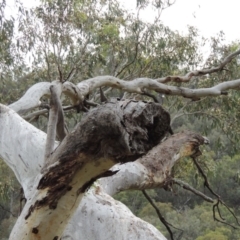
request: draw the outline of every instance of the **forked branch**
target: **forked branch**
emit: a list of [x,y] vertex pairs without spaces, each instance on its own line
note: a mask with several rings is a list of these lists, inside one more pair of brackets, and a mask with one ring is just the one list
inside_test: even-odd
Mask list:
[[[199,164],[195,157],[192,157],[192,159],[197,168],[199,172],[202,176],[204,180],[204,186],[217,198],[217,202],[213,205],[213,216],[214,220],[215,220],[224,224],[230,226],[235,229],[237,229],[236,227],[231,224],[228,223],[223,220],[226,220],[222,217],[221,212],[219,207],[219,203],[226,207],[226,208],[231,214],[235,219],[238,225],[240,225],[238,220],[234,212],[226,205],[218,194],[213,191],[209,184],[208,179],[206,175]],[[216,216],[216,209],[218,214],[220,218],[219,220]]]

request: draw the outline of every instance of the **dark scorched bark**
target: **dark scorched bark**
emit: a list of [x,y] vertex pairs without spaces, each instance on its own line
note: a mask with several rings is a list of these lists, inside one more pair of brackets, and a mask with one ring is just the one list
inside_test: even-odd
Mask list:
[[[81,121],[71,133],[67,135],[58,148],[52,153],[50,161],[51,165],[45,169],[44,174],[38,185],[38,189],[42,189],[49,188],[47,196],[41,200],[36,202],[33,208],[47,205],[53,209],[57,207],[57,202],[66,192],[71,190],[70,183],[75,173],[85,165],[89,160],[96,161],[100,158],[111,158],[115,162],[126,162],[135,160],[140,156],[148,152],[153,146],[157,145],[170,129],[170,118],[169,113],[164,110],[160,104],[149,102],[148,103],[129,100],[117,101],[107,103],[96,108],[85,114]],[[91,183],[98,178],[104,175],[100,172],[89,181]],[[79,186],[81,191],[87,189],[89,185]]]

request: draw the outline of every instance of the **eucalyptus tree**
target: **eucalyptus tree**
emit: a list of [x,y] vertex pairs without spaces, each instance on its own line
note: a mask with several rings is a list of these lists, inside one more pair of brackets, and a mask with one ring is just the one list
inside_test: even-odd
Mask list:
[[[24,191],[26,203],[10,235],[10,239],[166,239],[156,228],[133,215],[126,206],[111,197],[118,192],[133,189],[143,190],[153,188],[171,189],[172,184],[177,184],[198,195],[213,204],[215,220],[223,221],[221,215],[216,216],[220,203],[227,207],[219,196],[212,190],[204,173],[196,158],[201,154],[199,146],[210,142],[207,138],[199,134],[188,131],[172,134],[170,113],[163,108],[163,99],[165,95],[187,100],[179,101],[182,109],[191,103],[198,104],[202,98],[226,97],[229,90],[240,88],[240,80],[212,81],[210,74],[221,72],[228,65],[238,68],[238,57],[240,50],[221,52],[219,61],[211,63],[210,67],[194,70],[202,59],[198,51],[197,32],[191,27],[187,36],[182,36],[161,25],[159,21],[161,10],[172,3],[157,1],[151,2],[159,12],[153,24],[143,22],[139,15],[149,2],[145,1],[137,1],[138,14],[134,16],[121,8],[117,1],[90,1],[44,1],[38,6],[28,11],[22,11],[19,19],[16,43],[20,55],[27,54],[30,58],[24,64],[25,68],[17,82],[23,84],[25,74],[31,85],[22,97],[8,105],[0,104],[0,156],[14,172]],[[206,186],[214,196],[210,197],[172,176],[172,167],[183,158],[188,156],[192,158],[194,163],[204,178]],[[80,121],[72,130],[68,130],[66,116],[69,110],[84,113]],[[48,114],[47,134],[26,121],[32,122]],[[169,225],[163,218],[162,220],[169,230]],[[202,88],[200,84],[209,84]]]

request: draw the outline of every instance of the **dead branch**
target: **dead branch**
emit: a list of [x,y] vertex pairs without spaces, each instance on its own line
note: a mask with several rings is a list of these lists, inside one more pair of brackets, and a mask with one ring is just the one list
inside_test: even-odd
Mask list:
[[13,217],[18,217],[16,215],[11,212],[11,211],[0,204],[0,206],[2,210],[7,212],[11,214]]
[[[220,203],[226,207],[226,208],[231,214],[235,219],[238,225],[240,225],[238,220],[235,214],[223,201],[219,195],[212,190],[209,183],[206,175],[202,169],[198,162],[194,156],[192,156],[192,159],[202,177],[203,177],[204,181],[204,185],[217,199],[217,204],[216,202],[213,206],[213,216],[214,220],[215,220],[224,224],[230,226],[235,229],[237,228],[231,224],[227,223],[223,221],[222,220],[226,220],[222,217],[220,210],[219,205],[219,203]],[[218,213],[218,214],[221,219],[223,219],[221,220],[217,218],[216,215],[216,208]]]
[[74,67],[73,67],[66,78],[66,79],[63,80],[63,82],[70,81],[71,81],[71,80],[75,73],[76,68]]
[[[144,155],[136,161],[132,163],[127,163],[122,165],[118,165],[111,170],[116,170],[120,169],[119,174],[117,173],[114,178],[110,178],[102,179],[100,181],[106,193],[112,196],[117,193],[121,191],[133,189],[137,190],[157,188],[162,188],[166,182],[166,179],[171,179],[171,170],[176,163],[183,157],[190,156],[199,151],[200,145],[207,144],[207,139],[200,135],[193,132],[188,131],[184,131],[170,136],[164,141],[158,144],[150,150]],[[162,123],[167,120],[167,116],[163,116],[165,120],[161,120]],[[160,128],[157,129],[157,135],[161,133]],[[153,140],[154,136],[149,135],[149,138]],[[166,125],[164,128],[166,129]]]
[[84,101],[87,105],[95,107],[99,106],[99,104],[92,101],[84,100]]
[[44,114],[48,113],[48,109],[42,109],[37,111],[21,117],[24,117],[22,118],[28,121],[31,119],[33,119],[39,117],[40,115],[44,115]]
[[102,103],[105,102],[109,101],[108,100],[103,91],[101,87],[100,88],[100,99]]
[[211,68],[198,70],[192,71],[188,73],[184,76],[169,76],[157,79],[156,79],[157,81],[162,83],[173,82],[188,82],[190,81],[192,77],[201,76],[209,74],[223,70],[226,65],[230,62],[238,55],[240,54],[240,49],[235,52],[229,55],[225,58],[223,60],[218,66]]
[[181,229],[179,229],[174,226],[168,222],[166,220],[163,216],[160,211],[156,205],[152,200],[145,190],[142,190],[142,192],[145,197],[149,202],[155,210],[160,220],[164,225],[168,231],[170,235],[171,239],[172,240],[174,240],[173,233],[171,230],[170,226],[182,232],[184,231]]
[[185,189],[190,191],[196,195],[200,196],[201,197],[206,201],[209,202],[214,203],[214,199],[213,199],[199,191],[194,188],[187,183],[184,182],[184,181],[174,178],[170,181],[172,181],[172,183],[174,183],[180,186]]

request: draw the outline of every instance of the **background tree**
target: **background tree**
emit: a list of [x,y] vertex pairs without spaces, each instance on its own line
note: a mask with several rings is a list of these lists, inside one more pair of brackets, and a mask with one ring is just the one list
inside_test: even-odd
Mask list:
[[[215,162],[225,155],[233,156],[236,152],[235,146],[238,139],[238,111],[232,110],[238,101],[238,92],[230,92],[227,97],[225,91],[239,86],[239,80],[231,81],[218,85],[218,83],[238,78],[239,61],[237,47],[237,43],[230,46],[221,45],[220,37],[212,39],[212,53],[205,63],[198,49],[201,42],[197,39],[198,34],[196,29],[189,27],[189,34],[182,36],[161,25],[160,14],[165,7],[170,6],[170,2],[146,1],[137,1],[137,15],[132,15],[122,8],[117,1],[43,1],[39,6],[28,11],[19,4],[19,16],[15,26],[18,30],[13,38],[13,32],[8,34],[8,47],[12,60],[3,66],[1,76],[1,101],[16,111],[23,117],[42,130],[46,131],[49,106],[50,85],[56,85],[62,94],[61,99],[69,133],[89,108],[98,106],[105,97],[117,97],[160,102],[172,115],[171,125],[174,130],[183,128],[184,123],[189,129],[210,134],[211,142],[216,155],[212,156],[205,153],[200,162],[206,171],[214,174]],[[165,126],[162,137],[168,130],[168,118],[163,118],[156,114],[156,109],[161,109],[160,105],[138,103],[131,100],[127,102],[112,102],[97,108],[93,113],[104,112],[112,106],[128,106],[130,110],[139,107],[139,119],[144,119],[146,112],[156,119],[161,119],[160,123],[152,122],[146,117],[146,122],[139,125],[144,129],[145,124],[153,124],[154,133],[150,131],[149,126],[138,134],[130,131],[131,125],[116,126],[120,129],[127,127],[127,134],[136,140],[136,145],[131,147],[131,159],[127,157],[130,152],[121,152],[122,156],[115,156],[111,150],[108,154],[98,155],[92,153],[87,157],[98,161],[102,155],[109,165],[91,170],[91,175],[87,176],[83,174],[84,168],[79,167],[79,172],[74,172],[73,177],[79,176],[78,190],[70,189],[72,178],[65,179],[65,186],[57,184],[64,175],[63,171],[55,178],[51,178],[53,171],[51,167],[40,173],[44,163],[44,154],[46,135],[29,125],[13,112],[2,106],[1,117],[4,129],[1,133],[1,156],[14,171],[28,200],[11,236],[27,233],[49,239],[60,235],[65,228],[49,224],[48,220],[42,223],[41,217],[52,211],[56,213],[54,225],[63,218],[67,219],[65,215],[59,216],[59,207],[54,210],[50,210],[62,204],[73,211],[72,205],[66,204],[66,196],[74,192],[81,195],[92,183],[116,161],[128,161],[136,158],[144,153],[148,154],[133,163],[117,166],[111,171],[120,170],[114,176],[100,180],[93,185],[78,205],[75,197],[73,202],[77,208],[66,228],[63,236],[75,239],[83,238],[98,239],[126,238],[165,239],[155,228],[132,215],[125,207],[110,197],[120,191],[129,189],[164,188],[170,190],[173,176],[168,171],[193,183],[196,188],[203,184],[198,178],[198,172],[191,161],[183,159],[171,170],[176,160],[184,156],[195,156],[195,149],[205,141],[201,136],[187,132],[171,137],[159,145],[159,130]],[[64,139],[51,158],[45,157],[47,165],[56,160],[59,164],[59,156],[69,147],[89,155],[78,145],[68,146],[76,136],[73,131],[65,137],[60,134],[63,124],[57,126],[58,140]],[[164,205],[167,210],[172,206],[178,210],[184,207],[187,214],[188,208],[202,203],[199,199],[180,194],[180,198],[170,197],[172,204]],[[206,226],[193,234],[188,226],[177,226],[188,230],[186,236],[211,237],[212,231],[217,230],[222,235],[235,236],[223,228],[214,227],[208,232],[204,232]],[[145,9],[148,3],[158,9],[158,15],[152,24],[143,22],[139,16],[139,12]],[[85,144],[92,147],[100,141],[96,136],[101,133],[107,138],[112,137],[104,127],[95,126],[101,132],[94,132],[95,143],[90,141]],[[53,190],[55,201],[51,202],[47,199],[50,209],[44,207],[43,195],[50,195],[45,186]],[[135,208],[130,208],[143,219],[149,210],[141,210],[139,200],[135,198]],[[90,122],[92,110],[78,126],[78,132]],[[151,196],[157,201],[161,201],[162,192],[154,191]],[[39,185],[39,178],[41,184],[49,177],[54,185]],[[162,158],[154,159],[154,150],[165,157],[166,161]],[[42,233],[46,225],[50,226],[52,231]],[[32,86],[22,99],[26,86]],[[27,224],[28,217],[33,218],[31,227]],[[234,171],[228,174],[225,170],[226,176],[237,176]],[[214,95],[224,95],[219,98],[206,98]],[[161,152],[165,148],[169,149],[166,156]],[[50,116],[54,115],[54,109],[51,104]],[[117,143],[126,144],[126,137]],[[86,157],[81,155],[80,159],[85,163]],[[190,151],[183,151],[187,146],[191,146]],[[2,25],[2,32],[6,31],[6,25]],[[226,145],[224,149],[217,148],[222,144]],[[107,147],[117,148],[106,142]],[[157,171],[153,171],[149,159]],[[144,147],[139,153],[139,144]],[[164,166],[157,168],[159,161]],[[213,183],[220,180],[210,178]],[[199,66],[202,70],[193,72]],[[14,136],[17,129],[20,136]],[[46,78],[52,82],[43,82]],[[148,140],[144,136],[147,130]],[[14,152],[9,146],[15,146]],[[76,156],[66,162],[70,163]],[[32,198],[34,190],[36,199]],[[204,205],[201,210],[206,213]],[[170,210],[165,213],[171,216]],[[48,133],[51,138],[56,136]],[[126,193],[125,199],[130,199]],[[133,114],[128,116],[135,119]],[[237,188],[239,184],[234,180]],[[55,78],[61,81],[54,82]],[[91,78],[98,75],[102,77]],[[154,179],[148,178],[155,175]],[[155,220],[155,225],[160,226]],[[166,235],[163,228],[159,227]]]

